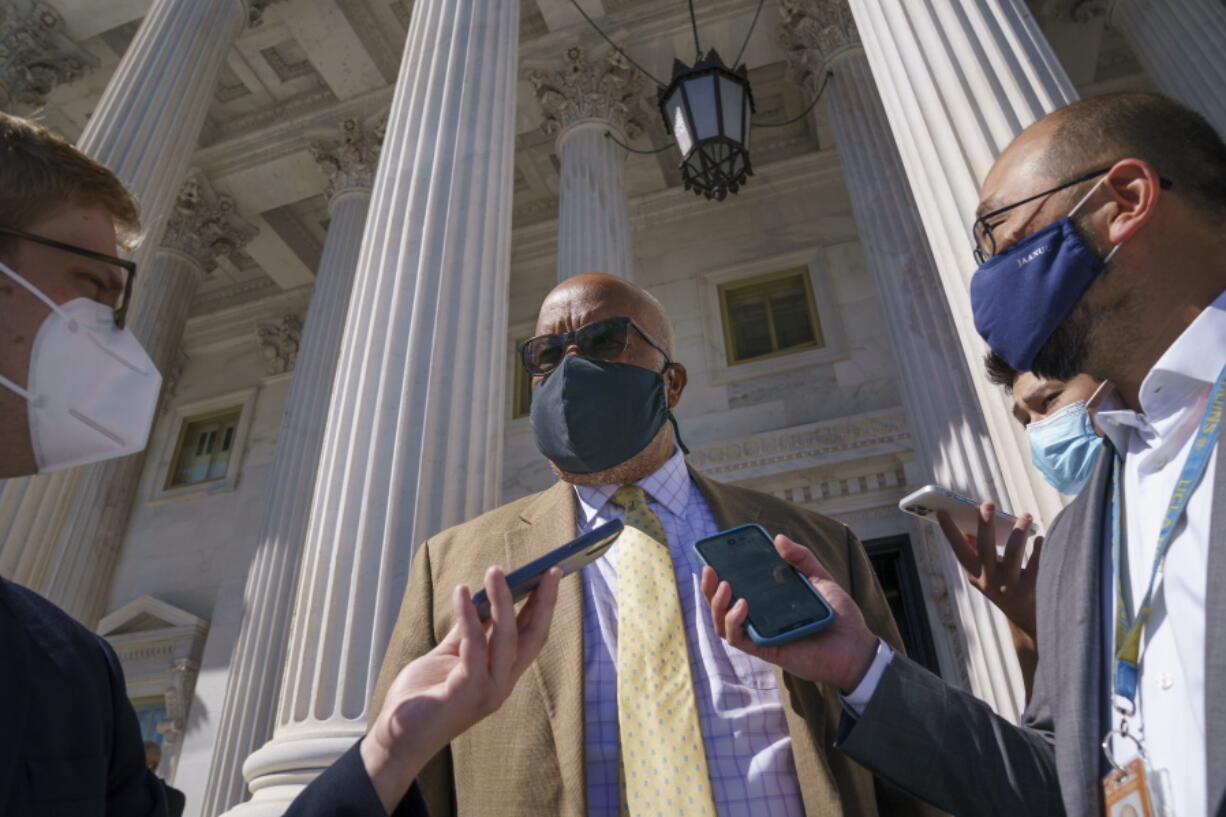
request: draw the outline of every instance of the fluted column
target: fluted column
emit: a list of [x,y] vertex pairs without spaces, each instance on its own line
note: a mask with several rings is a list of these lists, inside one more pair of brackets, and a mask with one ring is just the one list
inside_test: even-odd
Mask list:
[[66,36],[62,16],[49,5],[38,0],[8,0],[0,9],[0,110],[13,112],[25,109],[37,109],[46,103],[48,95],[56,85],[73,82],[97,67],[98,59]]
[[614,142],[610,135],[624,144],[641,132],[641,125],[634,117],[635,96],[640,91],[641,77],[615,50],[601,59],[589,60],[579,46],[568,48],[563,69],[551,72],[532,72],[529,76],[546,118],[541,129],[548,135],[556,136],[556,148],[560,158],[559,221],[557,276],[559,282],[581,272],[602,271],[633,280],[634,263],[624,182],[625,150]]
[[297,355],[296,366],[277,439],[269,482],[271,489],[244,594],[244,615],[232,656],[202,811],[203,817],[212,817],[242,802],[245,790],[241,763],[271,737],[296,585],[342,334],[370,200],[380,140],[354,118],[342,122],[339,132],[311,144],[312,153],[331,180],[327,192],[331,219]]
[[415,5],[364,236],[331,401],[297,593],[273,739],[243,766],[254,798],[232,814],[279,814],[290,797],[364,733],[372,692],[401,599],[414,546],[429,535],[490,508],[498,499],[503,401],[519,9],[518,0],[423,0]]
[[1220,134],[1226,134],[1226,6],[1219,0],[1116,0],[1110,22],[1121,31],[1144,68],[1161,92],[1180,101],[1204,115]]
[[986,347],[975,332],[969,298],[969,281],[975,270],[970,229],[978,202],[978,187],[997,155],[1022,129],[1046,113],[1075,100],[1077,95],[1023,0],[850,0],[850,6],[937,268],[953,322],[999,465],[1000,485],[995,474],[985,473],[980,495],[1000,501],[1007,510],[1032,512],[1041,523],[1049,522],[1063,505],[1059,496],[1031,466],[1023,432],[1011,415],[1006,397],[986,379],[981,361]]
[[[216,267],[216,259],[241,248],[256,234],[256,229],[242,220],[231,197],[216,194],[202,174],[193,171],[186,180],[164,230],[159,250],[150,264],[140,298],[134,300],[129,322],[156,366],[163,372],[172,368],[197,284]],[[145,452],[78,469],[73,492],[67,498],[67,512],[51,544],[51,559],[42,589],[46,596],[91,628],[101,617],[145,459]]]
[[[134,256],[140,269],[133,301],[133,326],[142,340],[157,341],[167,316],[139,325],[134,314],[157,315],[150,311],[166,294],[158,283],[155,267],[163,224],[169,216],[189,166],[216,84],[218,72],[235,37],[268,0],[154,0],[91,116],[77,147],[113,170],[137,200],[141,208],[144,236]],[[47,594],[47,556],[62,542],[63,526],[78,499],[78,483],[87,469],[75,468],[29,479],[44,484],[30,491],[14,513],[36,521],[29,539],[6,538],[2,550],[23,552],[21,559],[33,567],[25,577],[30,587]],[[131,501],[131,490],[114,490],[105,501]],[[113,553],[81,554],[81,558],[108,562]],[[8,520],[0,520],[0,529],[21,530]],[[88,550],[94,542],[88,538],[78,544]],[[153,356],[165,375],[162,358]],[[183,326],[171,329],[177,339]]]
[[[812,95],[830,74],[824,97],[868,266],[885,315],[892,349],[898,365],[903,401],[916,447],[917,465],[925,479],[972,496],[985,495],[1003,480],[922,223],[848,6],[823,0],[780,0],[792,73]],[[979,593],[969,586],[962,570],[933,525],[918,521],[911,525],[914,550],[924,575],[924,591],[936,616],[934,635],[947,676],[968,685],[971,691],[1006,717],[1015,718],[1024,706],[1024,693],[1007,620]]]

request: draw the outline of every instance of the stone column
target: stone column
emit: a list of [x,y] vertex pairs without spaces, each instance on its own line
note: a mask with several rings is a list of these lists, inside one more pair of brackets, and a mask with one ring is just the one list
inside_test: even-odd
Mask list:
[[[848,6],[823,0],[779,0],[792,75],[814,95],[830,72],[825,100],[867,263],[886,317],[892,350],[898,365],[904,404],[916,448],[921,484],[933,481],[970,496],[986,495],[1003,480],[924,229]],[[934,633],[946,677],[962,683],[1006,717],[1015,718],[1024,706],[1024,693],[1007,620],[972,586],[935,526],[915,520],[910,533],[924,578],[925,596],[936,625]]]
[[56,85],[73,82],[98,67],[98,60],[67,37],[61,15],[48,4],[34,0],[9,0],[0,9],[0,110],[19,112],[24,109],[38,109],[46,103],[48,95]]
[[1184,103],[1204,115],[1220,134],[1226,135],[1226,6],[1219,0],[1119,0],[1114,5],[1110,22],[1121,31],[1144,68],[1161,92]]
[[[1064,503],[1031,466],[1023,432],[1012,416],[1005,395],[986,380],[982,364],[985,346],[974,330],[968,284],[975,269],[970,228],[978,202],[978,186],[998,153],[1024,128],[1042,115],[1075,100],[1077,95],[1023,0],[850,0],[849,4],[931,249],[960,345],[997,460],[1003,485],[992,472],[984,474],[979,495],[999,500],[1008,511],[1033,513],[1040,524],[1049,523]],[[966,434],[965,430],[945,424],[946,435]]]
[[625,151],[610,136],[625,144],[641,132],[641,123],[634,118],[635,101],[641,86],[641,76],[615,50],[598,60],[589,60],[578,45],[566,50],[564,68],[553,72],[532,72],[529,76],[545,116],[542,131],[556,138],[556,148],[560,158],[558,282],[583,272],[602,271],[633,280],[634,263],[624,182]]
[[273,740],[250,757],[243,768],[254,798],[230,814],[281,814],[288,800],[364,733],[372,692],[403,592],[414,546],[430,535],[494,506],[500,474],[513,163],[519,0],[420,0],[414,8],[344,331],[297,590]]
[[[297,355],[295,372],[286,401],[269,480],[271,490],[244,594],[244,615],[231,660],[201,815],[212,817],[240,803],[245,794],[241,763],[272,736],[275,707],[286,651],[292,607],[344,323],[368,211],[380,140],[356,119],[346,119],[336,133],[311,144],[311,151],[330,179],[327,194],[331,219]],[[289,369],[289,360],[278,356],[276,368]]]
[[[77,147],[113,170],[140,203],[144,234],[140,248],[133,254],[139,268],[133,304],[133,326],[142,340],[158,341],[153,335],[169,332],[177,339],[183,327],[165,327],[166,315],[142,325],[135,320],[135,313],[153,316],[166,291],[157,278],[159,238],[185,176],[216,85],[217,74],[234,39],[248,21],[255,19],[268,0],[154,0],[94,111]],[[62,523],[73,512],[71,507],[78,499],[78,482],[87,469],[77,468],[29,479],[45,484],[30,492],[15,513],[34,521],[36,528],[26,540],[6,539],[3,549],[30,551],[23,559],[38,569],[26,576],[30,586],[59,602],[46,585],[46,560],[61,543]],[[116,544],[123,531],[98,531],[97,541]],[[131,501],[131,487],[121,490],[116,486],[107,501]],[[113,563],[113,553],[80,554],[81,558]],[[91,549],[94,536],[72,545]]]
[[[257,230],[239,217],[232,198],[215,193],[201,172],[192,172],[186,180],[164,230],[160,247],[147,271],[140,298],[134,299],[129,323],[157,367],[166,372],[174,364],[186,320],[199,282],[217,266],[216,259],[240,249],[255,235]],[[51,559],[43,586],[45,595],[91,629],[101,617],[145,459],[145,452],[77,469],[72,493],[61,498],[68,511],[50,543]]]

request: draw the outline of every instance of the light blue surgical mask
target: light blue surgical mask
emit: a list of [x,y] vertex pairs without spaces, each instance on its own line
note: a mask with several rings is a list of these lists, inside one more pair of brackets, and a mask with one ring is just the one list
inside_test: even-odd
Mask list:
[[1064,495],[1078,495],[1091,473],[1101,449],[1101,438],[1095,433],[1086,401],[1077,401],[1065,407],[1043,420],[1029,424],[1026,429],[1033,462],[1047,482]]

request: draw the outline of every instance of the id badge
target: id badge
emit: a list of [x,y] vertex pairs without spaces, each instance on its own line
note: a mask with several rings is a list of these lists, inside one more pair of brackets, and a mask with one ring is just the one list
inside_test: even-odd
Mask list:
[[1166,807],[1163,795],[1165,788],[1165,772],[1155,772],[1141,757],[1136,757],[1120,769],[1113,770],[1102,779],[1106,817],[1173,817]]

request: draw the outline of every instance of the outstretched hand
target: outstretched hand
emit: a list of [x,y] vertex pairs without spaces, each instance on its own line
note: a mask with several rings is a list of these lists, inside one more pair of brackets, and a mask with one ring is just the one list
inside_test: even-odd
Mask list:
[[734,647],[780,667],[794,676],[815,682],[834,685],[845,693],[853,692],[871,666],[878,644],[876,636],[869,630],[858,606],[824,568],[812,552],[782,535],[776,535],[774,543],[779,555],[809,580],[835,611],[836,620],[825,630],[781,646],[769,647],[759,646],[750,639],[744,628],[750,613],[748,602],[743,598],[730,607],[732,590],[728,582],[720,581],[713,568],[703,567],[700,589],[709,604],[716,632]]
[[527,667],[535,660],[547,639],[562,574],[556,566],[547,573],[517,616],[503,571],[490,567],[483,582],[491,605],[491,618],[484,624],[480,621],[468,587],[458,586],[452,596],[455,624],[440,644],[404,667],[391,684],[381,712],[360,747],[363,762],[384,807],[391,814],[425,764],[456,737],[501,706]]
[[1033,640],[1036,636],[1035,598],[1039,564],[1044,538],[1040,536],[1035,538],[1031,555],[1024,567],[1022,563],[1027,539],[1031,537],[1030,528],[1033,517],[1024,513],[1017,521],[1005,542],[1004,556],[997,556],[995,525],[996,506],[990,502],[984,502],[979,509],[977,531],[974,535],[961,532],[947,513],[938,511],[937,518],[944,535],[967,574],[969,581],[1006,615],[1008,619]]

